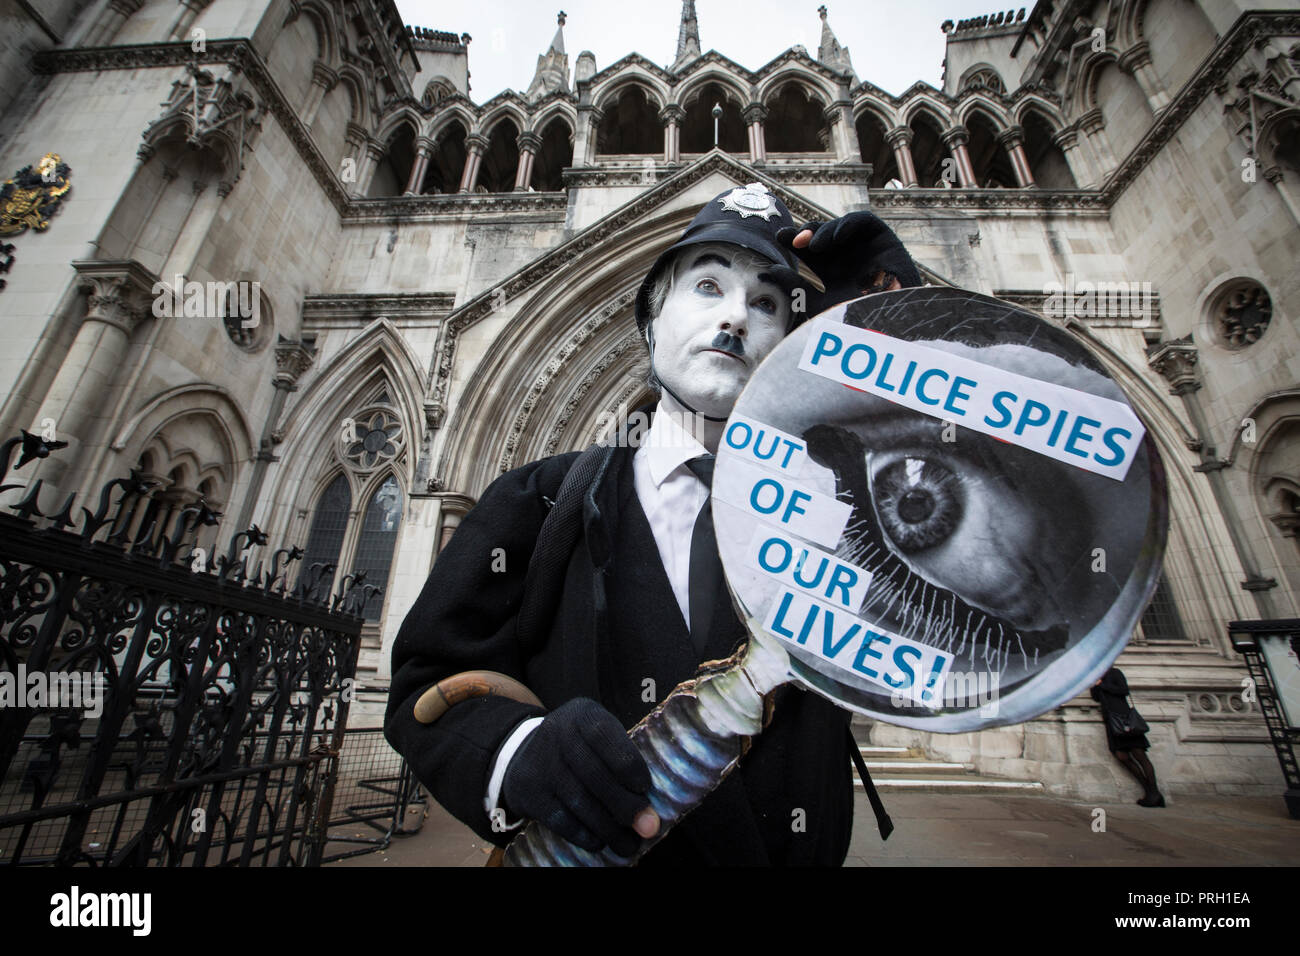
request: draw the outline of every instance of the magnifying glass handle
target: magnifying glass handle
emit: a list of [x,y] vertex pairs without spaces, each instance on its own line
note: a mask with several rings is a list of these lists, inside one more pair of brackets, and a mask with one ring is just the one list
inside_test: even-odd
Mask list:
[[740,760],[743,742],[761,732],[765,694],[789,680],[787,654],[775,639],[763,634],[759,621],[748,621],[751,636],[745,647],[733,657],[679,685],[654,710],[629,731],[629,737],[646,762],[653,779],[648,801],[662,822],[657,836],[643,841],[633,858],[620,857],[607,848],[597,854],[565,841],[534,820],[505,850],[505,866],[631,866],[719,784]]

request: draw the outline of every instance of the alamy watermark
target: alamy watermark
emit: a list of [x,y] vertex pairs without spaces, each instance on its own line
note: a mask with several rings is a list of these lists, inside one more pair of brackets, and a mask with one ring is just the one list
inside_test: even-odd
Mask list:
[[230,282],[185,280],[183,275],[177,274],[172,285],[161,281],[155,282],[151,289],[153,297],[152,314],[159,318],[197,317],[202,318],[239,318],[241,329],[257,328],[260,323],[260,283],[256,281],[240,281]]
[[[980,717],[997,717],[1001,674],[988,671],[966,672],[951,671],[947,676],[943,686],[941,706],[945,708],[978,708]],[[891,705],[896,708],[924,707],[931,708],[934,704],[922,703],[900,690],[895,690],[890,697]]]
[[672,420],[677,428],[663,428],[651,429],[651,418],[648,412],[640,409],[630,412],[626,403],[621,403],[616,412],[601,412],[598,421],[598,432],[601,436],[597,442],[603,446],[649,447],[659,444],[669,447],[678,447],[682,444],[681,433],[688,435],[700,444],[704,444],[706,423],[702,416],[671,411],[660,406],[655,412],[655,417],[665,417]]
[[1141,320],[1135,324],[1144,325],[1150,323],[1154,316],[1154,294],[1150,282],[1126,281],[1100,281],[1076,280],[1073,273],[1067,273],[1065,284],[1050,281],[1044,285],[1043,313],[1049,317],[1058,318],[1076,317],[1125,318]]
[[0,671],[0,708],[69,709],[84,710],[88,718],[97,718],[101,715],[107,690],[107,680],[103,672],[47,671],[36,670],[29,673],[25,664],[19,662],[16,671]]

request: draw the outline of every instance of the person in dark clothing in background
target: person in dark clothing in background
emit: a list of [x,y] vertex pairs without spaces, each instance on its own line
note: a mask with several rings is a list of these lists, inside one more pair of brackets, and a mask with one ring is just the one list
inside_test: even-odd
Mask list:
[[[658,818],[649,807],[650,770],[625,733],[704,661],[729,656],[747,636],[726,591],[716,550],[694,546],[708,508],[713,454],[735,400],[758,364],[800,320],[864,292],[921,285],[914,263],[890,228],[868,211],[798,228],[783,203],[758,183],[729,190],[707,203],[677,243],[657,259],[637,295],[635,317],[651,359],[651,384],[660,396],[638,448],[619,440],[588,494],[582,529],[556,594],[549,631],[530,635],[519,623],[529,565],[545,518],[578,452],[554,456],[507,472],[488,487],[442,551],[395,641],[385,735],[441,805],[485,839],[503,847],[525,820],[539,820],[558,836],[593,852],[607,847],[627,859],[658,832]],[[642,857],[641,865],[841,865],[847,853],[852,821],[848,713],[817,695],[787,686],[774,692],[770,721],[723,783]],[[532,690],[542,707],[495,694],[458,702],[429,725],[416,718],[415,705],[426,691],[456,674],[478,668],[506,674]]]
[[1157,786],[1155,771],[1146,753],[1150,745],[1144,732],[1121,734],[1113,729],[1110,717],[1113,713],[1122,719],[1136,712],[1129,702],[1129,689],[1124,673],[1114,666],[1090,689],[1091,696],[1100,704],[1109,749],[1119,761],[1138,781],[1144,787],[1144,796],[1135,802],[1141,807],[1165,807],[1165,801]]

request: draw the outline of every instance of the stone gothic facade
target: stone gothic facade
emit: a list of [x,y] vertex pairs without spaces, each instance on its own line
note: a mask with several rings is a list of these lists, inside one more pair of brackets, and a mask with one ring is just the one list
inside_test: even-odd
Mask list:
[[[202,499],[224,513],[213,541],[249,524],[385,588],[368,608],[357,721],[378,721],[393,637],[443,544],[489,482],[514,465],[591,442],[611,412],[647,398],[631,299],[646,269],[706,200],[731,185],[761,181],[801,219],[825,219],[870,206],[893,225],[932,283],[970,288],[1041,310],[1088,345],[1132,397],[1170,470],[1171,529],[1164,579],[1122,662],[1152,728],[1153,759],[1169,792],[1277,793],[1282,776],[1225,629],[1229,620],[1300,617],[1300,8],[1284,1],[1256,11],[1240,0],[1061,0],[943,25],[947,49],[941,88],[919,82],[896,97],[860,77],[822,7],[818,50],[796,46],[753,70],[700,43],[710,30],[707,5],[684,2],[677,51],[666,68],[657,49],[601,65],[593,52],[566,53],[563,16],[526,92],[470,97],[469,35],[403,26],[393,0],[0,0],[0,176],[58,154],[71,185],[48,224],[0,233],[0,433],[51,428],[68,447],[19,479],[44,481],[44,503],[138,468],[158,483],[141,523]],[[921,743],[933,754],[1086,798],[1113,799],[1127,784],[1107,754],[1094,704],[1082,697],[1026,725],[946,738],[875,725],[877,743]]]

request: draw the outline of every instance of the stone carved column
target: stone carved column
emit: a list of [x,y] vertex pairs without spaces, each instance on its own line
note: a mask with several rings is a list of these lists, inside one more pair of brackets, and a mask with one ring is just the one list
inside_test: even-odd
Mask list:
[[83,40],[84,46],[97,46],[108,45],[127,20],[143,6],[143,0],[112,0],[102,12],[95,25]]
[[669,104],[660,111],[659,117],[664,127],[664,163],[680,163],[680,123],[684,115],[684,109],[676,104]]
[[520,156],[514,189],[516,191],[527,191],[531,183],[536,157],[542,143],[541,137],[534,131],[525,131],[519,135],[517,142],[520,152]]
[[368,188],[378,164],[383,158],[386,152],[384,144],[367,136],[364,148],[363,160],[359,165],[357,172],[357,182],[356,195],[363,195]]
[[1104,121],[1100,109],[1095,108],[1080,116],[1079,125],[1098,161],[1099,181],[1116,168],[1118,164],[1112,151],[1104,129]]
[[466,137],[467,155],[458,192],[463,193],[469,193],[473,191],[476,185],[481,165],[482,157],[489,145],[489,140],[481,134],[473,133]]
[[1077,129],[1071,127],[1067,127],[1054,134],[1053,141],[1061,150],[1075,180],[1080,187],[1090,186],[1097,180],[1084,152],[1079,146]]
[[1012,125],[998,135],[998,142],[1007,151],[1020,187],[1033,187],[1035,183],[1023,145],[1024,139],[1024,133],[1023,128],[1017,125]]
[[1171,98],[1153,67],[1147,41],[1143,40],[1131,47],[1120,56],[1117,64],[1121,70],[1132,75],[1141,89],[1153,113],[1157,116],[1168,106]]
[[325,96],[335,85],[338,81],[338,73],[330,68],[323,62],[318,60],[313,63],[312,72],[312,85],[301,113],[301,122],[310,129],[314,121]]
[[845,99],[835,101],[825,108],[824,117],[829,127],[837,162],[858,162],[861,156],[852,115],[852,101]]
[[766,159],[765,137],[763,123],[768,113],[767,108],[760,103],[755,102],[747,105],[743,111],[742,116],[748,127],[749,142],[751,162],[758,163],[764,163]]
[[79,330],[41,404],[34,421],[38,424],[47,418],[53,420],[57,440],[69,442],[69,448],[42,461],[38,476],[64,494],[77,490],[75,483],[64,480],[90,457],[91,449],[108,423],[106,416],[115,405],[113,393],[126,360],[129,341],[134,330],[150,316],[155,277],[136,262],[79,260],[72,263],[78,273],[77,286],[88,294]]
[[964,126],[956,125],[944,131],[941,137],[942,142],[949,147],[952,157],[955,160],[960,187],[971,187],[976,185],[974,172],[967,148],[969,133]]
[[404,194],[405,195],[419,195],[432,153],[435,147],[435,140],[426,136],[419,136],[416,140],[416,155]]
[[906,187],[916,187],[919,183],[910,149],[910,143],[914,135],[912,129],[906,126],[899,126],[888,131],[885,137],[886,141],[893,149],[900,179]]

